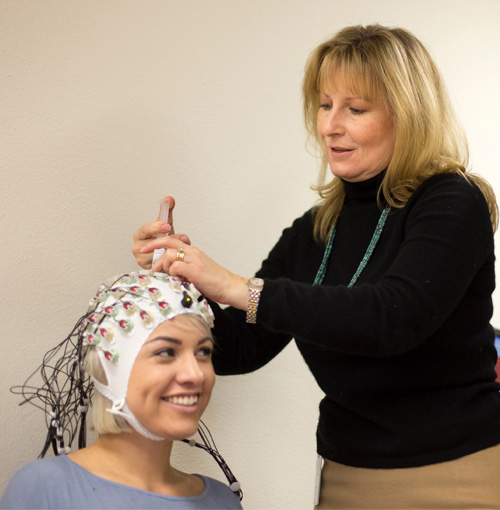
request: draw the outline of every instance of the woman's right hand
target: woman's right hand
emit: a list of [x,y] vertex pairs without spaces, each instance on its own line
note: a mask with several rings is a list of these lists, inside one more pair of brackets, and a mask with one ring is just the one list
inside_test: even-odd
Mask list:
[[153,257],[153,253],[142,253],[141,249],[159,235],[163,234],[168,234],[172,237],[180,240],[184,243],[190,245],[191,243],[189,237],[185,234],[175,234],[173,222],[173,210],[175,206],[175,201],[173,197],[168,196],[164,198],[170,200],[170,204],[168,216],[168,222],[163,222],[159,221],[160,213],[158,214],[157,221],[145,224],[140,227],[134,232],[133,237],[134,243],[132,248],[132,252],[136,260],[138,265],[145,269],[151,269]]
[[165,248],[167,252],[154,264],[153,271],[162,271],[172,276],[178,276],[195,285],[204,296],[219,303],[233,306],[242,310],[247,310],[249,294],[247,279],[230,271],[217,263],[197,247],[190,246],[180,240],[175,236],[170,236],[158,238],[147,243],[140,249],[144,253],[152,253],[156,249]]

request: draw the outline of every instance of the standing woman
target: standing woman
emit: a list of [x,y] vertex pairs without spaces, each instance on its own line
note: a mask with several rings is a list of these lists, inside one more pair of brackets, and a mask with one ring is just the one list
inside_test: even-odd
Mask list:
[[348,27],[315,49],[307,62],[303,86],[305,121],[310,136],[322,148],[323,166],[317,190],[320,197],[318,204],[287,228],[252,280],[223,269],[200,250],[169,236],[151,240],[167,226],[159,222],[146,224],[135,233],[134,253],[140,265],[150,267],[152,250],[165,246],[167,254],[153,267],[192,281],[211,301],[232,306],[223,309],[214,304],[217,338],[221,346],[213,362],[219,374],[240,374],[260,368],[281,351],[293,338],[324,393],[317,432],[317,450],[324,460],[318,508],[500,508],[500,386],[495,380],[494,330],[489,323],[492,315],[492,293],[495,287],[493,234],[497,224],[497,207],[492,188],[482,179],[467,172],[467,142],[455,119],[441,76],[431,56],[417,38],[404,29],[374,25]]

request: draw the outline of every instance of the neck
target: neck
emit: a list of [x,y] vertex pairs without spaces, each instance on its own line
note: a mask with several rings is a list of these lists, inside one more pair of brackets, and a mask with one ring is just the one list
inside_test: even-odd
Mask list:
[[371,201],[376,198],[380,187],[382,185],[385,174],[385,170],[379,174],[365,181],[353,182],[343,181],[346,200],[355,202],[360,201]]
[[173,443],[167,440],[161,441],[152,441],[135,432],[130,433],[108,434],[100,436],[91,446],[68,455],[70,459],[85,469],[98,476],[114,482],[154,492],[163,492],[164,487],[174,485],[178,480],[180,473],[171,466],[170,459]]

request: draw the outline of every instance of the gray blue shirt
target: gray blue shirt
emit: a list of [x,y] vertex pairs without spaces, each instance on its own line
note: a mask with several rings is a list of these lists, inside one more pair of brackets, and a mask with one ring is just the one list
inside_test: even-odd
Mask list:
[[212,478],[200,475],[205,485],[205,489],[200,495],[192,497],[176,497],[157,494],[106,480],[91,473],[73,462],[63,455],[57,457],[41,459],[29,463],[17,471],[9,483],[0,501],[0,509],[169,509],[184,510],[207,509],[242,509],[237,496],[224,484]]

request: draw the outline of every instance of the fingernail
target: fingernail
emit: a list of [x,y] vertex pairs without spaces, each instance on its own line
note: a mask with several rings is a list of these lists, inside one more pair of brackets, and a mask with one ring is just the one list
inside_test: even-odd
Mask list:
[[161,227],[161,230],[165,232],[171,231],[170,230],[170,225],[167,223],[163,223]]

